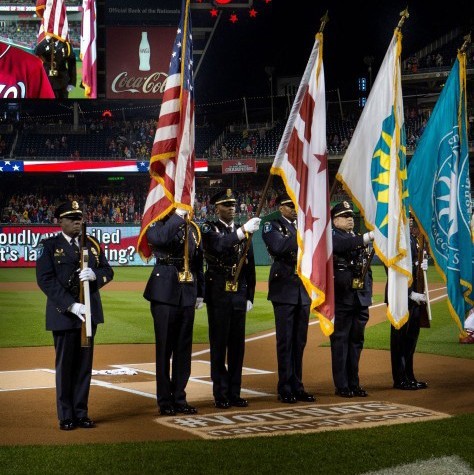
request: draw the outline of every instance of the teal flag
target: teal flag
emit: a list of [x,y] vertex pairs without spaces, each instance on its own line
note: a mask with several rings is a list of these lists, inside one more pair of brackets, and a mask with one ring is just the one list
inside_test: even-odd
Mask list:
[[445,280],[447,287],[449,311],[463,333],[464,320],[473,305],[474,245],[470,223],[472,214],[471,192],[469,176],[469,156],[467,131],[466,92],[466,63],[465,54],[459,53],[408,168],[408,181],[409,203],[424,235],[429,240],[430,250],[437,269]]

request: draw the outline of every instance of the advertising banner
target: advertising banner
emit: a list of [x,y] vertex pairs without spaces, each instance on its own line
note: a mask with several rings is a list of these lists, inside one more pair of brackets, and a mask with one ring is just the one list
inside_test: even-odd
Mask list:
[[[9,267],[35,267],[40,241],[61,231],[59,226],[37,225],[13,226],[0,226],[0,268]],[[135,248],[141,226],[124,226],[90,225],[87,229],[87,233],[94,237],[101,245],[111,266],[131,266],[146,265],[139,256]]]
[[169,60],[174,40],[176,36],[176,27],[156,27],[143,26],[139,27],[107,27],[106,36],[107,45],[106,52],[106,98],[111,99],[142,99],[153,100],[162,98],[169,67]]
[[247,173],[256,173],[257,171],[256,159],[237,159],[233,160],[222,160],[222,174]]

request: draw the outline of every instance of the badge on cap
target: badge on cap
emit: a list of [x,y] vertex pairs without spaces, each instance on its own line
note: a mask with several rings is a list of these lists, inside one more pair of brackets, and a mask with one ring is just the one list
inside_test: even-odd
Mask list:
[[77,201],[73,201],[71,205],[73,210],[79,210],[79,205]]
[[347,201],[343,201],[343,205],[346,209],[350,209],[350,205]]
[[230,188],[226,190],[226,195],[229,199],[232,195],[232,191]]

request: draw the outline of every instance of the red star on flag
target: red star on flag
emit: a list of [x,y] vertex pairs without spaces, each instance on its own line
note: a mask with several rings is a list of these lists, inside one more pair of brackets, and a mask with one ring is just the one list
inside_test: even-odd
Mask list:
[[309,207],[306,212],[305,214],[305,218],[304,231],[305,232],[308,230],[313,231],[313,228],[314,222],[318,221],[321,218],[315,217],[313,217],[311,213],[311,208]]
[[211,17],[217,17],[218,13],[218,10],[214,8],[210,10],[210,13]]
[[319,165],[318,173],[320,173],[327,170],[327,164],[326,155],[314,154],[314,157],[318,160],[320,164]]
[[258,12],[253,8],[249,10],[249,16],[252,18],[256,18]]
[[233,12],[230,16],[229,20],[233,23],[235,24],[238,20],[238,16],[234,13]]

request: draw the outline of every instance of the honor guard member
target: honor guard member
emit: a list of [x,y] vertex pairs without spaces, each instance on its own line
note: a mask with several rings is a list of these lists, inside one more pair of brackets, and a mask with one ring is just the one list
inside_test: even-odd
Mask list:
[[[198,409],[188,404],[185,391],[191,372],[191,362],[193,330],[195,311],[203,306],[204,279],[203,272],[203,257],[199,229],[195,223],[191,221],[187,224],[187,212],[181,209],[177,209],[163,219],[151,224],[146,231],[147,240],[152,249],[156,262],[144,292],[144,298],[149,301],[154,324],[155,340],[157,402],[162,416],[171,416],[177,413],[196,414]],[[185,269],[185,238],[188,244],[188,270]],[[172,368],[170,363],[172,358]]]
[[[409,390],[426,389],[428,386],[426,382],[418,381],[414,374],[413,364],[416,347],[420,331],[422,305],[426,305],[426,294],[413,291],[414,283],[408,290],[409,297],[408,304],[409,317],[407,322],[398,330],[391,325],[390,345],[393,385],[394,389]],[[412,260],[412,268],[413,282],[415,283],[417,274],[418,258],[420,247],[418,241],[419,229],[411,214],[409,223],[410,227],[410,245]],[[428,260],[424,258],[421,264],[421,270],[425,271],[428,267]],[[386,288],[386,297],[385,301],[387,302],[387,285]]]
[[231,190],[227,189],[218,193],[211,198],[210,203],[214,204],[218,220],[213,222],[207,220],[202,227],[203,248],[207,267],[205,275],[205,299],[208,315],[211,367],[211,375],[215,404],[217,408],[226,409],[231,406],[244,407],[248,406],[248,401],[240,397],[245,343],[245,329],[246,313],[252,309],[256,283],[255,265],[252,245],[250,245],[245,261],[238,276],[237,285],[233,286],[235,273],[244,251],[249,235],[258,230],[261,218],[252,218],[239,228],[235,226],[236,199]]
[[[89,254],[88,267],[80,272],[80,263],[79,236],[81,231],[82,215],[79,205],[76,201],[64,203],[57,207],[55,214],[63,231],[42,241],[39,248],[36,266],[37,284],[47,297],[46,310],[46,329],[52,331],[56,355],[55,361],[57,410],[60,430],[71,430],[77,427],[92,428],[96,425],[88,416],[88,399],[91,380],[93,356],[93,338],[99,323],[103,323],[104,319],[99,289],[112,280],[114,274],[98,242],[92,236],[87,236],[86,245]],[[85,319],[85,306],[79,302],[80,282],[89,280],[92,325],[93,335],[90,347],[81,347],[81,326]]]
[[359,362],[364,341],[364,332],[369,316],[369,307],[372,302],[372,273],[369,266],[363,278],[364,268],[368,266],[367,246],[374,238],[374,234],[370,232],[360,235],[354,233],[354,214],[352,206],[347,200],[337,204],[332,208],[331,213],[333,224],[333,261],[334,265],[335,309],[334,332],[330,335],[333,379],[335,384],[335,394],[347,398],[356,396],[361,397],[367,397],[367,392],[359,385]]
[[315,402],[314,396],[305,391],[302,379],[303,353],[306,345],[311,301],[305,288],[296,271],[298,247],[297,242],[297,215],[294,204],[289,196],[285,193],[280,195],[275,199],[282,217],[267,223],[263,226],[262,237],[273,260],[269,276],[269,285],[268,300],[272,301],[275,317],[278,371],[278,398],[284,403],[294,403],[298,401]]

